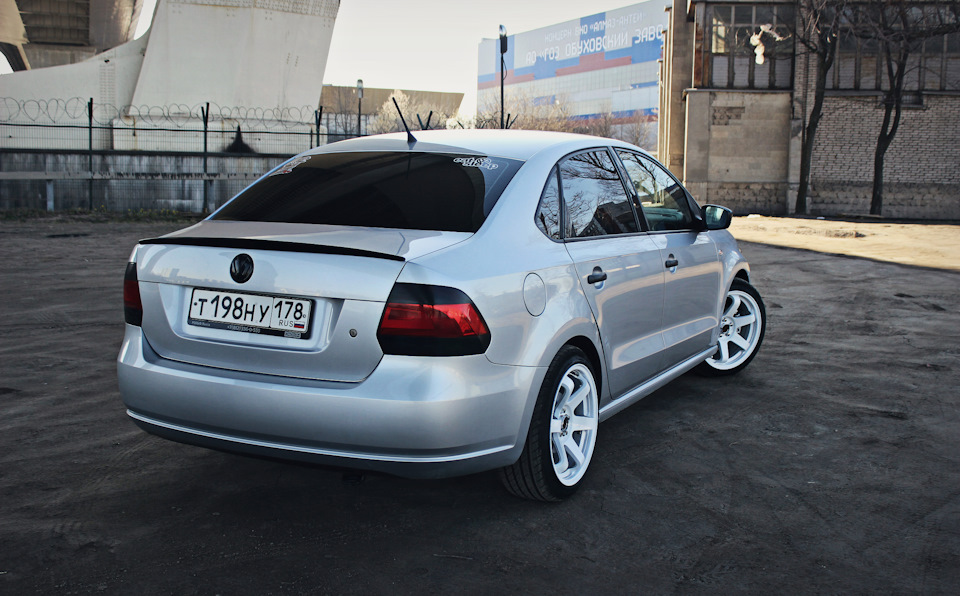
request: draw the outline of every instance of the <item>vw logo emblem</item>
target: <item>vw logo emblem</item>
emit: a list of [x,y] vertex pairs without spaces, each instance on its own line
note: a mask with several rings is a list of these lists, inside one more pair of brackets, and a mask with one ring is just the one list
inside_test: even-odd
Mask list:
[[235,282],[242,284],[250,279],[254,270],[254,265],[253,260],[248,254],[240,254],[234,258],[230,266],[230,275]]

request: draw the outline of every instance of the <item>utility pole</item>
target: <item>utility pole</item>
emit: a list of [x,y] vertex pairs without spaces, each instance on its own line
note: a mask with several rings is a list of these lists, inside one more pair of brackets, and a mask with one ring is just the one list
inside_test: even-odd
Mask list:
[[363,83],[362,79],[358,79],[357,82],[358,108],[358,115],[357,136],[360,137],[361,135],[361,119],[362,109],[363,87]]
[[500,118],[501,130],[506,127],[504,117],[505,112],[504,107],[504,82],[506,74],[505,67],[505,55],[508,45],[506,28],[501,24],[499,27],[500,49],[500,54],[501,70],[500,77],[501,103]]

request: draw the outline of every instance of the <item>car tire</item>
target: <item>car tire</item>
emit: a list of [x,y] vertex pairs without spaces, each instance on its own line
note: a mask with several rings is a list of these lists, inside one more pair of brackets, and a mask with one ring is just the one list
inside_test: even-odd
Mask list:
[[599,418],[599,399],[594,369],[584,352],[574,346],[565,346],[553,359],[538,396],[524,448],[517,462],[500,470],[500,478],[507,491],[521,498],[543,501],[559,501],[573,494],[581,484],[589,466],[595,448]]
[[695,372],[704,376],[724,376],[736,374],[745,368],[756,355],[764,338],[766,323],[765,307],[759,292],[751,285],[742,279],[736,278],[726,296],[720,319],[720,333],[716,353],[695,368]]

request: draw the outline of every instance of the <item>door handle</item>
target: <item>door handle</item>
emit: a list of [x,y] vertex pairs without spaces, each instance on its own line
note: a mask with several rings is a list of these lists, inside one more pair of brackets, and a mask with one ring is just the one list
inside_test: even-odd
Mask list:
[[588,284],[596,284],[605,281],[607,278],[607,274],[599,267],[595,267],[592,272],[587,278]]
[[671,254],[664,263],[666,268],[671,269],[677,267],[679,264],[678,260]]

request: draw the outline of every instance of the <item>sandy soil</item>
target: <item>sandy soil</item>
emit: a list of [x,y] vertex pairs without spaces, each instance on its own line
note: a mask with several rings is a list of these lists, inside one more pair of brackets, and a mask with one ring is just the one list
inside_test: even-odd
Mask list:
[[960,271],[960,225],[907,224],[878,221],[834,221],[812,218],[782,218],[752,215],[735,218],[730,230],[739,240],[769,244],[836,254],[862,257],[896,263]]
[[[362,480],[330,470],[250,459],[167,442],[142,433],[126,417],[116,388],[115,357],[122,334],[121,280],[126,259],[135,240],[171,231],[171,225],[30,221],[0,224],[0,572],[0,594],[417,594],[604,593],[762,594],[873,593],[954,594],[960,581],[960,276],[953,272],[746,243],[742,246],[767,305],[769,324],[765,345],[750,367],[739,376],[721,381],[685,376],[603,425],[591,474],[576,498],[551,506],[508,497],[491,473],[444,481],[412,481],[370,474]],[[768,234],[777,222],[763,218],[760,223]],[[817,243],[836,238],[810,233]]]

